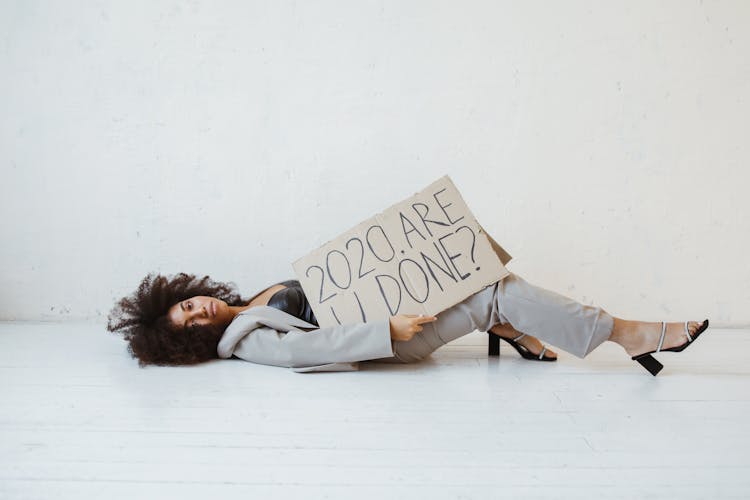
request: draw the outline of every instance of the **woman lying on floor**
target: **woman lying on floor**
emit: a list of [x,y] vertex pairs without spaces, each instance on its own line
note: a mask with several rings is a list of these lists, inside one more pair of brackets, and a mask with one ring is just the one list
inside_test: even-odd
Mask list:
[[477,330],[493,333],[510,344],[528,360],[555,361],[556,354],[542,345],[536,337],[582,358],[607,340],[620,344],[630,356],[655,376],[663,366],[650,355],[662,351],[681,351],[695,340],[708,326],[708,322],[658,323],[627,320],[613,317],[600,307],[583,305],[567,297],[530,284],[514,273],[483,289],[435,316],[400,314],[381,321],[347,324],[320,328],[298,281],[289,279],[262,290],[247,300],[235,293],[233,284],[213,281],[209,278],[181,273],[171,278],[150,274],[143,279],[135,293],[120,300],[109,315],[108,331],[124,333],[132,356],[138,358],[140,365],[185,365],[234,356],[251,362],[292,368],[299,372],[356,370],[360,361],[407,363],[418,362],[446,343]]

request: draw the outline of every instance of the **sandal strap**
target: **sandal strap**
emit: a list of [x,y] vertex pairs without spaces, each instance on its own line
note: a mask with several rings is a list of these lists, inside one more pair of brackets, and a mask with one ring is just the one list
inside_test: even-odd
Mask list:
[[547,350],[547,347],[545,346],[543,346],[543,348],[540,354],[539,353],[539,358],[540,360],[544,358],[544,355]]
[[517,342],[519,340],[527,335],[528,334],[522,333],[520,335],[512,339],[512,340]]
[[692,342],[693,338],[691,336],[689,332],[688,325],[688,321],[685,321],[685,325],[684,323],[685,329],[685,333],[687,337],[688,341],[688,342]]
[[658,346],[655,352],[660,352],[661,349],[664,341],[666,329],[666,322],[662,322],[662,330],[661,335]]

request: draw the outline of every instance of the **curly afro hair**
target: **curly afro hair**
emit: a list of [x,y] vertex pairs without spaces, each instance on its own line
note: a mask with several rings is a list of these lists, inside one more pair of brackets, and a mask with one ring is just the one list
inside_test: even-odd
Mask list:
[[251,299],[244,299],[234,291],[234,283],[214,282],[209,276],[198,278],[193,274],[180,273],[171,278],[151,273],[145,277],[132,295],[121,299],[109,314],[107,328],[110,332],[123,333],[125,340],[129,342],[128,350],[133,357],[138,359],[140,368],[150,364],[163,365],[191,365],[218,358],[217,346],[223,332],[219,327],[207,325],[197,325],[186,328],[177,327],[170,322],[167,316],[169,308],[180,301],[196,296],[209,296],[223,300],[230,306],[239,306],[247,304]]

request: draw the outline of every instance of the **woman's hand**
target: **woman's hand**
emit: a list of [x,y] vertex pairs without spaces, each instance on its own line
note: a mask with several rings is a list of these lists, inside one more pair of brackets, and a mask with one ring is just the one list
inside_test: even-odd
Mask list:
[[422,323],[431,322],[436,320],[437,316],[429,316],[410,314],[401,314],[390,317],[390,333],[391,339],[401,341],[408,341],[417,333],[423,331]]

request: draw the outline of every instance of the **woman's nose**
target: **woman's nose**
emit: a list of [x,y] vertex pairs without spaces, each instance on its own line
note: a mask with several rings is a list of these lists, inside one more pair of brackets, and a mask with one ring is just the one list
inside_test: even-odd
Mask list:
[[206,307],[205,306],[198,309],[196,309],[194,313],[194,318],[200,318],[202,317],[207,319],[208,315]]

